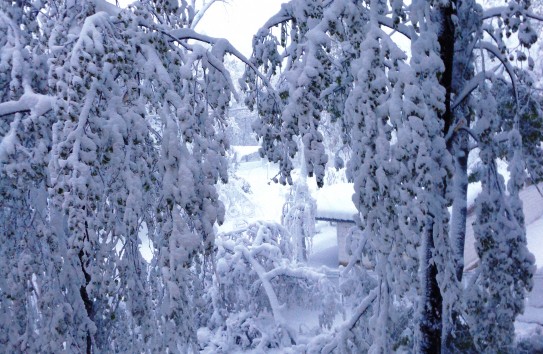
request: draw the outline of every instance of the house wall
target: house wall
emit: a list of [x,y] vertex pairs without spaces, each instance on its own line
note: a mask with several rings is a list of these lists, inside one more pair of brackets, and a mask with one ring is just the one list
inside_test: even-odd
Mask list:
[[338,250],[338,260],[340,265],[346,265],[349,261],[349,257],[346,251],[346,238],[348,234],[350,229],[354,226],[353,222],[348,222],[338,221],[336,225],[337,234]]

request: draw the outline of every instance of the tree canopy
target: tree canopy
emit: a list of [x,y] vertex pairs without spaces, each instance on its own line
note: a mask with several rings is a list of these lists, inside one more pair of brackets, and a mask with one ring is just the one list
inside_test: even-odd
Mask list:
[[[529,49],[539,40],[531,21],[543,19],[531,11],[528,0],[511,0],[503,6],[485,8],[474,0],[391,1],[375,0],[290,0],[254,37],[252,58],[246,59],[228,41],[200,34],[195,28],[207,9],[219,0],[140,0],[123,10],[103,0],[10,0],[0,2],[0,345],[7,353],[180,352],[199,351],[197,329],[212,324],[233,335],[226,342],[248,349],[298,345],[294,331],[279,314],[279,298],[298,300],[304,288],[324,294],[305,297],[322,307],[318,323],[329,329],[338,306],[331,285],[322,275],[295,263],[305,258],[314,208],[301,186],[284,220],[299,238],[296,245],[289,244],[288,231],[274,224],[258,223],[216,240],[215,225],[224,222],[225,209],[215,185],[228,182],[226,154],[230,146],[225,127],[232,98],[239,98],[224,59],[231,54],[247,66],[240,83],[247,105],[260,115],[253,128],[261,142],[261,155],[280,165],[279,183],[292,183],[293,159],[301,147],[307,173],[322,187],[328,161],[347,169],[347,177],[354,183],[353,200],[357,208],[357,230],[349,238],[351,261],[341,274],[351,299],[350,319],[336,329],[305,344],[310,351],[388,353],[400,347],[427,353],[465,351],[513,351],[514,319],[523,310],[525,294],[531,289],[534,259],[526,247],[526,233],[519,193],[527,181],[541,181],[543,159],[540,98],[531,75],[535,62]],[[475,202],[478,267],[471,279],[463,279],[468,181],[480,181],[483,190]],[[339,125],[342,143],[352,154],[346,162],[342,152],[328,158],[322,124]],[[255,320],[269,311],[276,322],[271,334],[257,328]],[[496,160],[507,160],[510,175],[507,182],[497,171]],[[146,262],[139,249],[142,242],[150,243],[151,260]],[[376,277],[368,276],[362,258],[370,257]],[[477,168],[468,171],[467,158],[478,155]]]
[[[414,302],[416,317],[411,333],[415,335],[415,352],[459,351],[467,341],[477,350],[512,351],[514,318],[522,311],[524,295],[531,289],[534,257],[526,249],[525,226],[518,194],[527,176],[537,181],[541,177],[533,161],[541,161],[541,138],[533,136],[541,119],[541,112],[530,74],[535,62],[529,52],[538,37],[530,22],[542,19],[530,11],[530,2],[510,1],[503,6],[487,8],[473,0],[429,1],[411,1],[291,0],[254,37],[252,62],[268,77],[278,76],[278,83],[273,89],[261,82],[252,69],[247,70],[244,77],[248,105],[258,110],[262,118],[254,127],[262,142],[261,153],[281,165],[281,183],[291,182],[292,159],[298,150],[294,136],[303,137],[303,154],[309,171],[321,186],[328,157],[324,153],[321,123],[327,115],[342,127],[343,142],[351,148],[353,155],[347,163],[348,176],[354,183],[353,200],[359,211],[359,224],[365,241],[374,252],[378,279],[377,294],[370,292],[364,300],[373,302],[371,327],[356,320],[335,346],[346,352],[360,345],[357,337],[370,331],[369,352],[390,352],[395,344],[391,337],[394,319],[393,303],[402,299]],[[476,201],[476,249],[481,262],[466,289],[462,284],[467,207],[468,155],[479,154],[480,163],[472,178],[482,183],[483,191]],[[510,178],[506,185],[495,165],[499,157],[509,163]],[[354,248],[349,270],[358,265],[364,252],[361,248]],[[341,168],[343,161],[336,157],[335,162]]]

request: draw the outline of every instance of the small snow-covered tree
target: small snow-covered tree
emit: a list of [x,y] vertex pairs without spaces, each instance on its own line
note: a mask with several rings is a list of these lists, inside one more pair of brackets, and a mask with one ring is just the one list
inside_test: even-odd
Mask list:
[[311,195],[307,181],[307,172],[304,164],[302,165],[300,175],[291,188],[291,190],[283,206],[281,218],[281,223],[288,231],[292,238],[292,242],[294,247],[295,260],[302,262],[307,261],[311,248],[312,239],[315,234],[315,220],[317,208],[316,202]]

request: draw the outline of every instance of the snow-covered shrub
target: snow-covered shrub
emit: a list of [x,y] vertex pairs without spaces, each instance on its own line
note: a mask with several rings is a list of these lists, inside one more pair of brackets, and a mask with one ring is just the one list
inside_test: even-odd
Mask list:
[[229,173],[229,178],[228,183],[220,184],[218,186],[219,199],[225,204],[225,222],[234,221],[237,227],[243,226],[243,219],[254,216],[255,207],[251,199],[252,192],[249,183],[244,179],[233,173]]
[[311,246],[312,238],[315,234],[315,219],[317,208],[315,199],[312,197],[304,177],[302,177],[293,185],[282,210],[281,223],[289,232],[293,240],[292,241],[294,248],[295,261],[306,261],[311,251]]
[[295,254],[290,235],[282,225],[269,222],[257,222],[240,230],[218,235],[216,242],[216,261],[214,271],[207,280],[210,284],[207,296],[214,307],[207,326],[213,333],[202,337],[207,343],[200,343],[203,347],[214,352],[230,352],[235,349],[258,349],[290,347],[298,343],[301,330],[289,324],[285,317],[285,305],[299,309],[315,311],[319,310],[319,324],[308,330],[313,335],[322,328],[330,328],[336,314],[338,305],[337,290],[325,274],[314,269],[298,265],[294,260]]

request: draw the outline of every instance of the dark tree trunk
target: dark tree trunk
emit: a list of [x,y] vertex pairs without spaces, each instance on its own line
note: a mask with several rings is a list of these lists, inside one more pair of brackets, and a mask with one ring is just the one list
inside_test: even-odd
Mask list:
[[424,305],[422,314],[423,318],[420,324],[421,342],[420,348],[421,353],[433,353],[431,354],[441,353],[442,333],[442,296],[437,281],[437,266],[431,260],[434,247],[433,230],[433,222],[426,228],[426,249],[424,263],[427,267],[424,271]]
[[455,38],[455,29],[452,17],[454,15],[453,2],[451,1],[447,6],[439,9],[439,18],[441,22],[441,31],[438,37],[438,41],[440,45],[440,56],[444,64],[444,70],[439,81],[441,86],[446,89],[445,98],[445,111],[440,115],[444,122],[443,131],[446,136],[452,127],[454,117],[452,111],[451,102],[453,78],[454,50]]
[[[86,309],[87,315],[92,321],[93,318],[93,302],[89,297],[86,286],[87,287],[91,280],[90,274],[86,271],[84,262],[83,258],[84,254],[83,250],[80,250],[78,256],[81,264],[81,268],[85,278],[85,285],[80,287],[80,295],[82,299]],[[86,354],[92,354],[92,342],[91,333],[88,331],[86,341]]]
[[[421,343],[420,349],[421,353],[437,354],[442,352],[443,334],[444,336],[442,323],[443,313],[443,298],[437,280],[437,275],[438,271],[435,263],[431,261],[435,246],[434,237],[433,217],[426,229],[426,252],[424,262],[426,268],[424,274],[424,290],[423,317],[420,325]],[[454,14],[454,1],[450,1],[447,5],[436,9],[436,14],[441,26],[441,31],[438,35],[438,41],[440,45],[440,56],[444,64],[444,70],[439,80],[441,86],[445,88],[445,111],[440,114],[440,117],[443,121],[443,133],[445,137],[453,127],[453,121],[454,117],[452,113],[451,101],[453,77],[454,51],[455,39],[455,29],[452,17]],[[444,182],[445,187],[440,191],[435,191],[445,194],[448,180]]]

